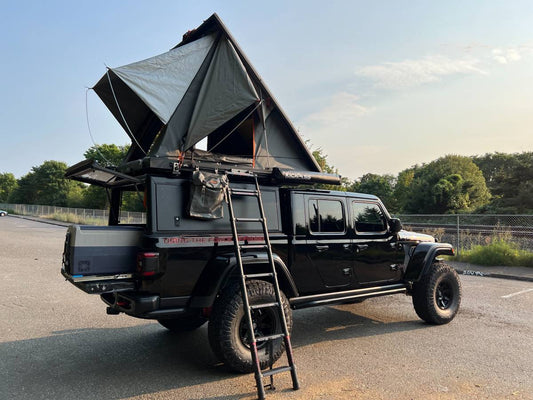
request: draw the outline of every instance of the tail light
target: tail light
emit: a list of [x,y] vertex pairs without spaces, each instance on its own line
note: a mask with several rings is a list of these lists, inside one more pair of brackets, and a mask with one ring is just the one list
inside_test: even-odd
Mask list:
[[144,277],[152,277],[156,275],[160,272],[159,269],[159,253],[149,252],[142,252],[137,254],[137,270],[140,275]]

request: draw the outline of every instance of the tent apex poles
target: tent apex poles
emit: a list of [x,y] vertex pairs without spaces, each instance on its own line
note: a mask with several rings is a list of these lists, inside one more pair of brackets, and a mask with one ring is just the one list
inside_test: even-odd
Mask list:
[[147,155],[147,153],[142,147],[136,138],[133,134],[123,114],[117,99],[111,80],[109,72],[112,69],[108,68],[106,73],[111,90],[114,99],[120,114],[122,118],[130,136],[135,143],[144,154],[145,155]]

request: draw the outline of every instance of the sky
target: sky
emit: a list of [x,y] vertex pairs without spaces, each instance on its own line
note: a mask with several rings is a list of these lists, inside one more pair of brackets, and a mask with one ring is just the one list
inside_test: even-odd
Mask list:
[[46,160],[59,160],[71,165],[83,159],[83,153],[95,143],[128,144],[130,139],[90,88],[105,74],[106,66],[117,67],[165,52],[181,41],[183,33],[198,26],[214,12],[220,16],[295,126],[314,149],[322,149],[328,160],[344,176],[354,180],[367,173],[395,174],[416,164],[428,163],[447,154],[478,155],[496,151],[512,153],[533,150],[533,1],[356,1],[274,0],[266,2],[234,1],[122,1],[114,0],[82,2],[64,1],[0,1],[2,12],[0,18],[0,173],[10,172],[19,178]]

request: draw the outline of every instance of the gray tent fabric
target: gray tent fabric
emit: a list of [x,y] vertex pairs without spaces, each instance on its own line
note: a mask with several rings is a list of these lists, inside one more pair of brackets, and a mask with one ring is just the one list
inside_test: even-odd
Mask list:
[[137,160],[146,157],[174,157],[194,147],[203,138],[208,137],[208,151],[249,159],[253,169],[271,169],[275,167],[320,172],[320,168],[295,129],[262,80],[218,16],[214,14],[197,28],[186,33],[181,43],[168,52],[145,60],[110,69],[93,88],[131,138],[132,146],[125,162]]
[[177,156],[184,146],[192,115],[194,111],[199,94],[208,69],[211,63],[215,51],[217,47],[216,43],[209,52],[200,68],[197,72],[182,100],[167,124],[159,134],[152,146],[149,153],[150,156]]
[[279,111],[276,110],[271,112],[266,120],[266,131],[259,128],[256,132],[256,147],[255,164],[257,168],[264,169],[270,169],[274,167],[283,169],[306,170],[313,171],[313,164],[294,150],[297,145],[295,138],[292,136],[284,134],[289,128],[283,119]]
[[224,39],[219,43],[212,61],[201,88],[191,122],[184,150],[188,149],[253,103],[259,102],[259,97],[247,73],[234,48],[228,40]]
[[[153,139],[153,135],[159,131],[163,124],[160,120],[148,107],[112,70],[108,70],[93,88],[96,93],[107,107],[132,140],[132,147],[129,152],[137,156],[144,155],[151,144]],[[138,149],[137,142],[142,149]]]
[[110,69],[127,84],[160,119],[164,124],[168,122],[190,85],[214,41],[214,35],[209,35],[183,46],[151,58],[116,68]]

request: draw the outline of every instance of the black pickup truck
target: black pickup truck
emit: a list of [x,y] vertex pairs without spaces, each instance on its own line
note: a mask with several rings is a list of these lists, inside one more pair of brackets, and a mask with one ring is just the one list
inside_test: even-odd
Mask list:
[[[108,227],[71,225],[68,230],[64,250],[62,273],[68,280],[87,293],[98,294],[107,305],[108,314],[124,313],[134,317],[158,320],[161,325],[173,331],[193,330],[209,321],[209,341],[216,355],[232,369],[244,372],[252,371],[251,357],[247,344],[237,266],[227,209],[225,202],[219,219],[200,219],[192,216],[189,209],[193,185],[191,174],[145,174],[134,177],[109,171],[90,162],[83,162],[70,168],[68,176],[92,183],[103,182],[110,190],[111,207]],[[412,296],[415,310],[419,317],[431,324],[449,323],[457,313],[461,299],[461,286],[456,272],[437,257],[455,254],[450,244],[436,242],[432,236],[404,231],[399,220],[391,217],[380,200],[372,195],[313,189],[291,188],[268,177],[260,178],[261,190],[275,266],[278,276],[288,327],[292,327],[292,310],[307,307],[356,302],[372,297],[403,293]],[[121,224],[119,218],[121,193],[134,188],[143,193],[148,219],[145,225]],[[266,271],[269,265],[265,251],[248,249],[243,255],[244,268],[251,273]],[[248,289],[251,303],[267,300],[274,296],[272,283],[257,278],[249,282]],[[279,317],[267,309],[254,316],[256,334],[267,335],[279,327]],[[261,243],[264,239],[259,226],[247,225],[240,230],[239,241],[248,244]],[[283,344],[281,339],[274,342],[274,351],[259,347],[261,366],[267,366],[282,355]],[[238,198],[233,205],[240,216],[257,217],[257,209],[248,198]],[[226,172],[232,188],[250,189],[255,187],[246,176],[230,170]]]

